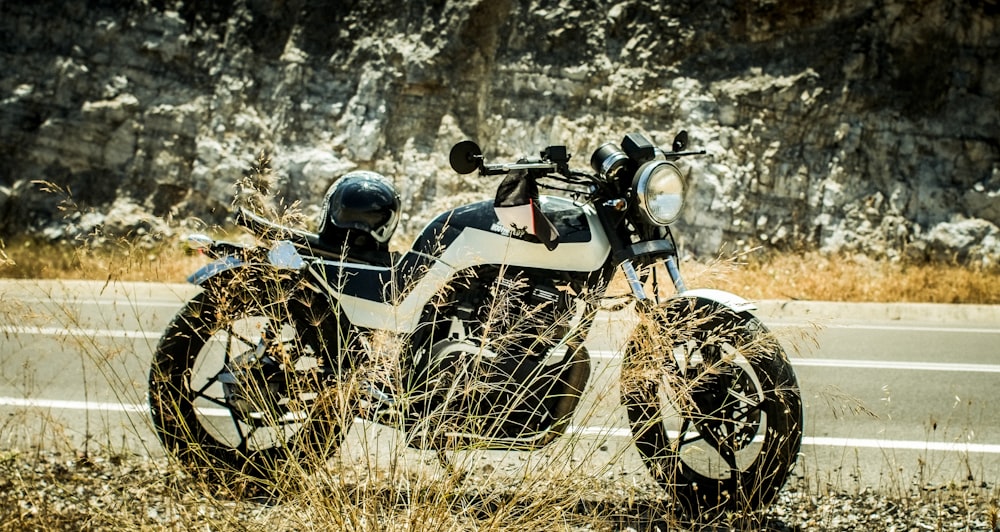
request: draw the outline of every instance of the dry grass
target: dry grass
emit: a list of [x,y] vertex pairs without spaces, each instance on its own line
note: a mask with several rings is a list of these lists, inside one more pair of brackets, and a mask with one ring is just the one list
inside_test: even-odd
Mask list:
[[[307,471],[298,467],[313,460],[286,462],[282,475],[273,480],[274,495],[266,500],[232,500],[220,483],[203,481],[179,460],[123,460],[113,451],[109,460],[87,452],[73,460],[36,453],[32,460],[15,450],[0,454],[0,519],[0,530],[30,529],[226,529],[541,530],[677,529],[675,517],[664,513],[664,500],[622,473],[625,448],[609,444],[605,434],[590,438],[570,434],[535,456],[503,455],[496,465],[486,464],[480,451],[454,452],[455,470],[406,449],[406,435],[401,432],[389,438],[366,434],[355,425],[353,438],[334,455],[335,467]],[[985,272],[952,265],[922,265],[886,263],[857,258],[804,253],[768,256],[754,255],[683,264],[690,286],[720,288],[754,299],[1000,303],[1000,269]],[[97,249],[86,244],[48,243],[22,239],[0,243],[0,277],[179,283],[208,261],[175,241],[145,247],[125,240]],[[81,357],[93,362],[108,386],[121,391],[121,402],[137,402],[133,378],[108,366],[107,359],[128,359],[132,341],[122,342],[121,357],[108,358],[108,351],[84,338]],[[586,427],[599,401],[615,398],[602,392],[593,405],[578,411],[576,422]],[[718,530],[730,527],[743,516],[725,515]],[[68,313],[54,321],[76,324],[79,317]],[[345,408],[338,417],[348,420],[354,413]],[[261,177],[260,169],[252,171],[247,179]],[[0,437],[14,425],[0,425]],[[244,232],[236,230],[228,238],[241,238]],[[260,187],[251,182],[245,188],[255,190]],[[978,509],[969,514],[982,519]],[[779,515],[792,515],[781,507]]]
[[43,242],[26,239],[20,239],[0,246],[0,278],[32,279],[80,279],[155,282],[184,282],[186,276],[207,262],[206,258],[190,251],[179,242],[144,247],[125,242],[96,249],[70,242]]
[[[290,470],[298,488],[267,502],[233,500],[219,494],[219,485],[196,481],[175,461],[142,462],[143,466],[95,460],[53,461],[51,476],[30,474],[39,469],[38,463],[9,452],[0,456],[0,489],[14,495],[0,498],[0,513],[14,516],[6,524],[0,518],[0,530],[74,528],[145,529],[230,529],[234,528],[436,530],[570,530],[677,529],[675,518],[662,513],[663,501],[645,486],[635,484],[618,469],[625,449],[571,435],[532,459],[504,455],[500,465],[483,468],[475,451],[459,462],[460,470],[471,475],[464,478],[405,448],[405,442],[391,437],[393,451],[378,461],[369,454],[387,440],[362,435],[345,448],[357,451],[354,455],[336,454],[336,467],[311,473]],[[682,266],[691,285],[725,289],[755,299],[790,299],[1000,303],[1000,272],[973,270],[951,265],[902,265],[810,254],[728,258],[707,262],[688,262]],[[0,258],[0,277],[87,279],[123,281],[182,282],[186,275],[207,261],[174,243],[151,249],[125,244],[99,250],[23,241],[6,245]],[[105,370],[102,375],[114,389],[131,389],[132,383],[126,376]],[[86,343],[84,356],[103,361],[108,353]],[[597,410],[581,410],[578,422],[585,423]],[[584,463],[599,463],[596,473],[580,466]],[[968,513],[981,520],[981,503]],[[75,323],[76,316],[66,315],[61,320]],[[127,343],[120,348],[124,357],[129,352]],[[123,402],[135,402],[135,398],[122,395]],[[93,485],[82,493],[81,486]]]
[[[879,261],[862,256],[825,255],[815,252],[781,254],[758,254],[736,257],[725,257],[711,261],[688,261],[681,266],[690,286],[719,288],[753,300],[782,299],[828,301],[907,302],[979,304],[1000,304],[1000,267],[988,269],[941,263],[910,263]],[[0,247],[0,278],[79,279],[156,282],[184,282],[186,276],[207,262],[204,257],[191,253],[179,242],[170,242],[148,249],[125,242],[97,249],[65,243],[45,243],[28,240],[19,240]]]
[[791,254],[758,255],[718,260],[706,263],[690,262],[682,265],[691,286],[710,287],[729,291],[752,300],[771,299],[859,302],[905,302],[983,304],[1000,304],[1000,267],[985,269],[945,263],[913,263],[878,261],[863,256],[825,255],[814,251]]

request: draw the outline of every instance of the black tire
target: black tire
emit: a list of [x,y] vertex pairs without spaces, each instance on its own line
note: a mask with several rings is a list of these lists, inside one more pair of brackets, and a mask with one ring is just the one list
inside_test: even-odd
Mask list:
[[[341,324],[323,298],[297,289],[292,279],[260,279],[260,272],[244,271],[215,278],[173,319],[155,352],[149,377],[149,396],[153,425],[165,448],[196,475],[234,487],[272,488],[279,480],[292,480],[326,459],[338,447],[353,418],[351,400],[345,386],[336,385],[347,377],[341,359]],[[227,380],[239,373],[237,393],[228,400],[221,380]]]
[[711,521],[726,514],[751,517],[774,501],[795,463],[802,441],[803,413],[800,392],[791,364],[776,338],[751,314],[734,312],[705,299],[677,299],[647,315],[626,347],[622,379],[622,400],[627,410],[636,446],[652,476],[674,502],[677,513],[699,522]]

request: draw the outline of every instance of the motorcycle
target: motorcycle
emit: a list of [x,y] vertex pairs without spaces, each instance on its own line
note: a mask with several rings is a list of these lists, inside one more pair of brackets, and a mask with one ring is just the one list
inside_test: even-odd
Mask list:
[[477,143],[463,140],[452,148],[449,161],[456,173],[503,177],[495,198],[450,209],[432,220],[404,253],[392,253],[387,246],[399,216],[399,199],[390,181],[373,172],[354,172],[329,187],[318,233],[291,228],[240,208],[236,221],[257,236],[256,245],[242,245],[192,234],[189,244],[215,259],[188,279],[203,288],[171,322],[156,350],[149,376],[149,401],[155,429],[165,448],[195,473],[273,483],[292,467],[300,473],[325,462],[342,442],[347,429],[358,418],[403,430],[410,447],[435,451],[447,467],[446,451],[466,448],[538,451],[566,433],[590,378],[591,359],[584,341],[600,310],[631,308],[640,321],[621,350],[620,394],[636,448],[650,474],[671,497],[678,513],[700,517],[761,510],[774,500],[794,466],[802,439],[803,409],[795,374],[780,343],[756,316],[752,302],[720,290],[687,288],[679,270],[679,256],[671,226],[681,215],[687,178],[678,165],[682,158],[706,153],[688,149],[688,134],[681,131],[667,151],[638,132],[599,147],[591,156],[591,171],[570,170],[567,148],[557,145],[515,162],[488,165]]

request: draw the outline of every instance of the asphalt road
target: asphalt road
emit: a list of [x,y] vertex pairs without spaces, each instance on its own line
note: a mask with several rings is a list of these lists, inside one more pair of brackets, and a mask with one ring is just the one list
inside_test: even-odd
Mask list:
[[[759,315],[780,337],[796,366],[806,410],[805,442],[795,471],[817,487],[902,489],[914,483],[931,488],[957,482],[994,487],[1000,480],[1000,369],[1000,307],[981,306],[851,304],[761,301]],[[184,285],[0,281],[0,448],[101,449],[162,455],[162,450],[150,430],[145,403],[147,365],[162,329],[196,288]],[[556,446],[528,456],[550,464],[559,453],[570,452],[567,468],[591,468],[597,475],[643,477],[644,471],[628,441],[628,430],[614,384],[618,369],[616,354],[631,328],[628,314],[601,315],[587,343],[594,359],[593,378],[572,429],[580,436],[571,448]],[[348,460],[392,453],[400,436],[389,429],[358,423],[341,455]],[[523,468],[526,458],[519,456],[504,467]]]

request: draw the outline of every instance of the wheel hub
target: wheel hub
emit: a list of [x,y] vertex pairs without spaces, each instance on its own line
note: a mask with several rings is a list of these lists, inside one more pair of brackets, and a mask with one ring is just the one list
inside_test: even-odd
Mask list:
[[712,382],[692,392],[692,398],[698,410],[702,414],[698,423],[699,431],[707,431],[718,442],[735,451],[744,449],[752,442],[760,427],[761,417],[758,401],[754,398],[756,387],[750,375],[738,365],[727,369],[725,376],[729,384],[724,386]]
[[287,384],[284,372],[280,364],[269,355],[261,354],[261,347],[232,359],[216,377],[222,385],[225,399],[230,408],[235,412],[240,420],[252,425],[266,424],[268,418],[279,419],[287,412],[287,401],[286,396]]

